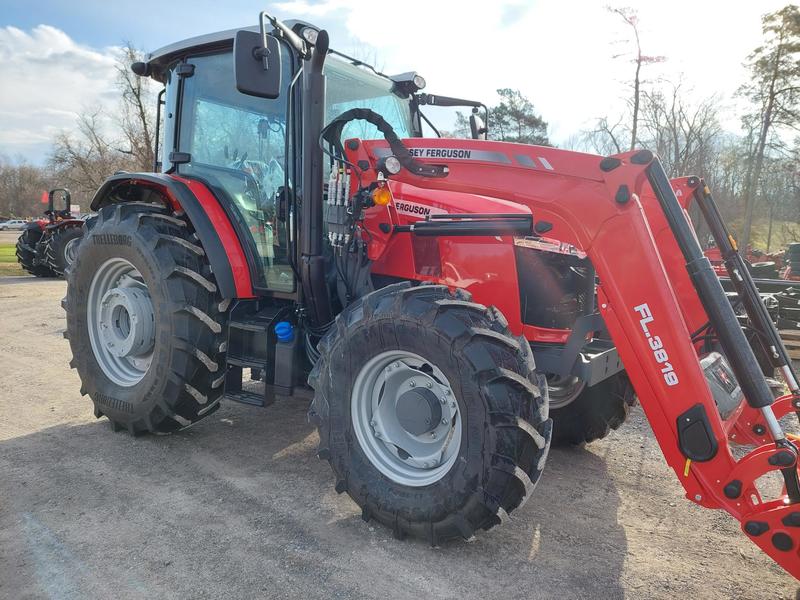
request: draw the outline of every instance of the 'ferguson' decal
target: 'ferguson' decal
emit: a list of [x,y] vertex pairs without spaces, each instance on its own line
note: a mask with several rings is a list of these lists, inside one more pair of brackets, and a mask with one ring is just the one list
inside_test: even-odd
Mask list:
[[445,214],[447,211],[426,205],[400,200],[395,200],[395,208],[398,214],[413,217],[425,218],[433,214]]
[[436,148],[409,148],[409,153],[413,156],[419,158],[443,158],[470,159],[472,154],[472,150],[464,149]]
[[[409,154],[413,157],[418,159],[459,160],[465,160],[511,164],[510,158],[502,152],[472,149],[468,148],[442,148],[408,147]],[[375,157],[379,158],[392,155],[392,151],[388,148],[375,148],[373,151]]]

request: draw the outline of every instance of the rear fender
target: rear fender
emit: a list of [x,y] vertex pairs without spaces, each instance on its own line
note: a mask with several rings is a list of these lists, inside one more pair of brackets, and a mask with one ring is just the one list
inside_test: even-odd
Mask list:
[[51,224],[47,224],[45,228],[46,230],[51,231],[64,227],[81,226],[83,225],[83,221],[79,219],[64,219]]
[[21,231],[34,230],[43,231],[50,222],[42,220],[37,220],[25,224]]
[[96,212],[105,206],[123,202],[143,202],[163,205],[175,212],[183,212],[193,227],[206,254],[223,298],[255,298],[248,262],[243,248],[224,210],[212,192],[200,182],[157,173],[118,173],[107,179],[92,198],[91,209]]

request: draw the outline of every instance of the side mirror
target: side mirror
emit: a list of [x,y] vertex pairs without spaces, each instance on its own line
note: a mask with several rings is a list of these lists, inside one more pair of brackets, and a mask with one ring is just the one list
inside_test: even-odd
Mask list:
[[268,35],[263,36],[257,32],[241,30],[236,33],[233,50],[235,83],[238,91],[247,95],[270,99],[275,99],[280,96],[281,88],[281,54],[280,43],[274,36]]
[[477,113],[477,108],[474,108],[472,113],[469,118],[471,134],[471,139],[479,139],[486,140],[487,138],[488,129],[483,121]]

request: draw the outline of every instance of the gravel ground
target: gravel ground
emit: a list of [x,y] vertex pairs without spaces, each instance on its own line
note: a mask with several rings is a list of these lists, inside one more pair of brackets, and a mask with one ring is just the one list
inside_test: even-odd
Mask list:
[[66,323],[58,302],[66,290],[63,281],[0,277],[0,410],[0,597],[5,598],[252,598],[259,597],[304,598],[796,598],[798,584],[746,539],[735,522],[722,512],[701,509],[689,503],[661,455],[640,409],[621,430],[584,449],[553,450],[539,486],[526,506],[515,512],[510,523],[479,535],[473,543],[457,542],[434,548],[417,541],[397,542],[382,526],[364,523],[347,495],[337,496],[329,467],[314,456],[318,436],[305,420],[306,402],[292,399],[263,410],[227,403],[209,419],[184,432],[168,436],[131,437],[111,432],[106,419],[94,420],[89,400],[80,396],[78,378],[68,367],[69,347],[61,335]]

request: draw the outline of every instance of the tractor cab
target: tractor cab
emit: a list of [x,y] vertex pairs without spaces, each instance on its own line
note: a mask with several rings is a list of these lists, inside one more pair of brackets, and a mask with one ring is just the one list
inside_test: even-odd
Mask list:
[[[61,220],[74,218],[71,212],[71,193],[65,188],[56,188],[49,191],[48,196],[48,207],[44,214],[51,225]],[[61,197],[63,208],[59,210],[56,205],[55,197],[58,193]]]
[[[302,83],[303,57],[282,37],[275,44],[277,56],[270,68],[280,73],[272,99],[239,92],[233,63],[234,42],[238,33],[258,37],[258,26],[198,36],[154,51],[132,68],[140,75],[147,75],[166,86],[159,96],[159,139],[154,170],[206,181],[223,200],[237,232],[252,257],[251,274],[257,292],[284,295],[297,291],[290,253],[295,253],[297,196],[302,192],[303,147],[303,107],[308,91]],[[323,123],[327,123],[348,110],[364,107],[382,115],[400,138],[422,137],[423,133],[421,105],[483,107],[482,103],[420,93],[426,81],[414,71],[391,77],[360,61],[330,49],[325,63]],[[373,139],[381,136],[376,126],[366,121],[350,121],[342,131],[345,138]],[[301,21],[286,21],[286,26],[309,44],[316,43],[318,28]],[[323,162],[323,178],[327,181],[331,162]]]
[[[272,68],[280,70],[280,84],[275,98],[254,97],[238,91],[232,67],[234,38],[237,31],[253,32],[253,29],[226,31],[190,39],[155,51],[136,69],[165,85],[158,110],[163,117],[156,168],[163,172],[203,181],[221,198],[239,237],[247,247],[248,254],[256,259],[250,263],[252,278],[257,291],[281,295],[294,294],[297,288],[292,267],[296,221],[296,196],[300,193],[302,165],[301,114],[304,98],[298,75],[302,61],[288,44],[281,42],[278,62]],[[329,120],[352,108],[367,107],[383,114],[402,138],[420,135],[419,120],[414,111],[407,85],[398,85],[391,79],[353,59],[332,52],[325,66],[326,84],[324,119]],[[354,121],[347,128],[346,135],[366,139],[380,135],[372,124]],[[316,31],[302,22],[288,22],[294,29]]]

